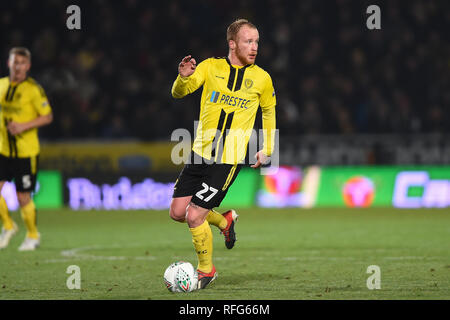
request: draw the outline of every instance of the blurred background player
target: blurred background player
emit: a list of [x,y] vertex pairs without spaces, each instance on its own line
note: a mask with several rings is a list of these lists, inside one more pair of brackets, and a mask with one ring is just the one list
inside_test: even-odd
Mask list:
[[[28,76],[28,72],[31,66],[31,54],[28,49],[21,47],[15,47],[10,50],[8,59],[9,77],[0,78],[0,91],[1,119],[2,123],[1,129],[0,172],[0,193],[6,181],[14,180],[21,214],[27,230],[25,239],[19,248],[19,251],[35,250],[40,245],[40,236],[36,224],[36,209],[30,193],[35,189],[38,167],[38,162],[40,149],[38,137],[38,128],[50,124],[53,118],[52,111],[45,93],[41,86]],[[2,223],[2,232],[0,236],[0,249],[7,247],[12,236],[17,232],[18,228],[9,214],[5,199],[0,196],[0,216]]]
[[182,170],[175,185],[170,211],[171,218],[180,222],[186,221],[192,234],[193,243],[198,259],[198,289],[203,289],[216,278],[217,274],[212,261],[213,239],[210,224],[217,226],[224,234],[226,247],[231,250],[236,239],[234,229],[234,225],[237,215],[234,210],[230,210],[221,215],[212,209],[219,206],[237,176],[245,159],[248,144],[258,108],[262,109],[263,128],[269,134],[264,134],[264,147],[254,157],[258,160],[252,167],[257,168],[262,164],[266,163],[273,150],[276,118],[275,113],[276,98],[270,75],[254,63],[258,52],[259,34],[257,28],[245,19],[238,19],[227,28],[227,38],[229,49],[228,57],[206,59],[197,66],[195,59],[189,55],[183,58],[179,65],[179,74],[172,87],[173,98],[181,98],[203,86],[201,101],[199,125],[191,154],[191,161]]

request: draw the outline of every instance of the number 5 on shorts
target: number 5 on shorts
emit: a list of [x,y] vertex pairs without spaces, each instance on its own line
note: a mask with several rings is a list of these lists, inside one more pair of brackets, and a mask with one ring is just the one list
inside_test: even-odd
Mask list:
[[[198,198],[207,202],[213,198],[214,196],[218,191],[218,189],[216,189],[207,185],[206,183],[202,183],[202,185],[203,189],[197,192],[196,195]],[[204,195],[202,195],[208,191],[210,191],[212,192],[208,197],[204,198]]]
[[28,188],[31,186],[31,179],[30,175],[25,175],[23,176],[22,177],[22,182],[23,188],[27,189]]

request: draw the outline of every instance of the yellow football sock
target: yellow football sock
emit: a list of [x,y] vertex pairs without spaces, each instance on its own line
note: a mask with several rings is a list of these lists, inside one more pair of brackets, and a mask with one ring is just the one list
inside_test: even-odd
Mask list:
[[211,209],[208,214],[206,220],[207,218],[208,223],[213,225],[221,229],[222,229],[226,228],[227,224],[227,220],[223,217],[223,215],[219,213],[212,209]]
[[213,237],[211,229],[208,222],[205,219],[204,223],[197,227],[193,228],[189,228],[192,235],[192,239],[194,246],[198,259],[198,265],[197,269],[203,272],[207,273],[211,272],[213,266],[212,262],[213,246]]
[[40,238],[39,237],[39,236],[36,224],[36,211],[35,206],[33,201],[31,200],[28,204],[21,208],[21,215],[27,229],[27,233],[26,237],[36,239]]
[[9,214],[8,208],[5,200],[1,195],[0,197],[0,220],[2,221],[3,227],[4,229],[9,230],[13,229],[13,221]]

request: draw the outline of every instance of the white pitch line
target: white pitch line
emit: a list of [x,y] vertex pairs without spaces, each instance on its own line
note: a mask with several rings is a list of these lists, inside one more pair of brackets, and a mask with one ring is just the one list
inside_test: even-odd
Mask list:
[[85,251],[94,249],[98,249],[125,248],[124,246],[116,245],[105,247],[107,246],[101,246],[95,245],[91,246],[69,249],[67,250],[63,250],[59,253],[65,258],[48,259],[42,262],[47,263],[58,263],[71,261],[76,260],[100,260],[117,261],[121,261],[129,259],[140,260],[144,260],[151,261],[156,260],[156,256],[137,256],[133,257],[121,256],[100,256],[91,254],[83,253]]

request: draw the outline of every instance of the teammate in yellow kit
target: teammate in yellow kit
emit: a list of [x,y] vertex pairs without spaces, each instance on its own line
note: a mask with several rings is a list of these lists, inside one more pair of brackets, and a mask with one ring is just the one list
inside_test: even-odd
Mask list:
[[195,141],[192,150],[190,163],[186,164],[179,176],[174,188],[173,198],[170,209],[170,218],[180,222],[186,221],[192,234],[193,243],[198,259],[198,289],[203,289],[218,276],[212,261],[213,242],[210,224],[217,226],[225,236],[225,244],[228,249],[233,248],[236,238],[234,226],[238,214],[233,210],[220,214],[212,209],[219,206],[243,165],[258,108],[261,107],[264,133],[264,148],[255,154],[257,161],[252,167],[257,168],[268,161],[274,148],[276,99],[271,77],[267,72],[254,63],[258,52],[259,34],[257,28],[244,18],[231,23],[227,30],[227,37],[229,52],[227,57],[207,59],[197,65],[195,59],[190,56],[184,57],[177,68],[179,73],[172,87],[172,95],[176,98],[181,98],[203,86],[200,107],[200,117]]
[[[44,91],[40,85],[28,75],[31,64],[31,53],[27,48],[17,47],[10,50],[8,59],[9,77],[0,78],[0,148],[0,193],[6,181],[14,181],[21,213],[27,231],[25,239],[19,249],[21,251],[35,250],[40,245],[40,236],[36,224],[36,209],[30,193],[35,189],[40,148],[38,137],[38,128],[51,123],[53,118],[52,111]],[[17,226],[12,219],[9,214],[5,199],[0,196],[0,218],[2,222],[2,232],[0,236],[0,249],[7,247],[11,238],[17,231]]]

